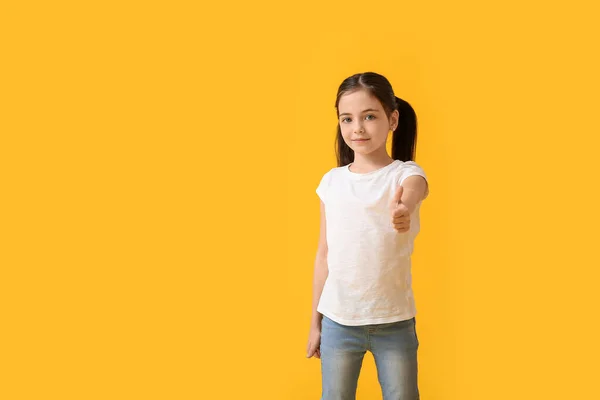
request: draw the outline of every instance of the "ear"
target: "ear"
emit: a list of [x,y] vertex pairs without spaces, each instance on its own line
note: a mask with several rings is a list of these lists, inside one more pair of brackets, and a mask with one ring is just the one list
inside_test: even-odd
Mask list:
[[[389,119],[390,125],[390,127],[395,128],[398,126],[399,114],[398,110],[394,110],[391,114]],[[394,130],[393,128],[392,130]]]

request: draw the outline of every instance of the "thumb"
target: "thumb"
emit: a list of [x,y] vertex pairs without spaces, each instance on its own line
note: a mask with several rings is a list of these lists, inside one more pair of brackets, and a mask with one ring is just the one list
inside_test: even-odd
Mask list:
[[397,205],[401,203],[401,199],[403,192],[403,187],[401,186],[399,186],[395,193],[393,200],[393,205]]
[[315,352],[313,347],[312,343],[309,343],[307,351],[307,353],[306,357],[309,358],[313,356]]

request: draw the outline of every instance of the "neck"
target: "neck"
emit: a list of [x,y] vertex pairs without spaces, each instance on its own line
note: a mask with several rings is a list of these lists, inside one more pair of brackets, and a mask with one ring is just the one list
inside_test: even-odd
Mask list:
[[366,155],[360,154],[355,153],[354,161],[350,167],[351,172],[363,173],[367,173],[389,165],[390,163],[394,161],[387,153],[386,149],[384,147],[381,151],[377,151]]

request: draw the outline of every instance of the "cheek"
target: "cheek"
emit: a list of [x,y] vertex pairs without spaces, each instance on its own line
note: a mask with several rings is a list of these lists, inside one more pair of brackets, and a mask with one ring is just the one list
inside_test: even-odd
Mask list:
[[376,135],[379,139],[384,140],[386,139],[390,131],[389,129],[389,125],[385,122],[381,123],[380,123],[373,127],[374,129],[374,135]]
[[351,129],[346,128],[342,126],[341,127],[341,132],[342,136],[345,140],[349,140],[351,136],[352,132]]

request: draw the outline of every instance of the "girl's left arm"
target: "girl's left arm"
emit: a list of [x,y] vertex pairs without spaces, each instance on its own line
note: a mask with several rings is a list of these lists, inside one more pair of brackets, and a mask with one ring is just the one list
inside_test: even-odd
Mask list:
[[416,174],[405,179],[402,184],[403,190],[401,198],[401,203],[405,205],[408,209],[410,214],[415,210],[416,206],[420,201],[424,200],[428,193],[428,184],[425,178]]

